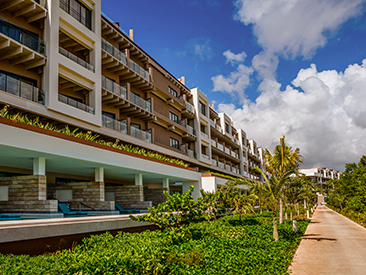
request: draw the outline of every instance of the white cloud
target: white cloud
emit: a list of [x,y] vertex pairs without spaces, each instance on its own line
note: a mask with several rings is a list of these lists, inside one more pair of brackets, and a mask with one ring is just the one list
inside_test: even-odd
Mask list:
[[210,60],[213,55],[213,51],[211,46],[212,42],[211,42],[210,38],[204,37],[198,37],[200,38],[195,38],[188,41],[187,46],[190,50],[192,52],[200,58],[200,59],[205,60]]
[[237,8],[234,18],[246,25],[252,25],[254,34],[257,38],[258,42],[264,50],[272,53],[276,53],[288,58],[293,58],[297,56],[310,57],[315,53],[316,49],[325,45],[329,36],[348,20],[357,15],[362,11],[361,6],[365,0],[352,0],[348,1],[336,0],[236,0],[235,5]]
[[234,120],[237,127],[245,130],[250,138],[254,138],[260,146],[271,149],[278,144],[279,138],[285,135],[288,143],[294,147],[299,147],[305,159],[304,167],[319,165],[331,167],[337,169],[343,169],[346,162],[357,162],[362,154],[366,154],[366,143],[364,142],[366,134],[366,99],[365,95],[366,79],[366,58],[361,65],[355,64],[350,66],[343,72],[338,72],[334,70],[318,72],[314,63],[309,68],[300,70],[293,82],[294,87],[288,85],[285,90],[281,92],[279,83],[272,80],[265,80],[262,84],[262,92],[255,102],[246,101],[240,109],[236,109],[233,104],[222,104],[218,106],[219,110],[228,113]]
[[231,65],[235,65],[235,64],[244,62],[244,61],[246,57],[247,56],[245,52],[237,53],[239,54],[234,54],[234,53],[230,51],[232,50],[228,50],[223,53],[223,54],[226,58],[226,63],[230,63]]

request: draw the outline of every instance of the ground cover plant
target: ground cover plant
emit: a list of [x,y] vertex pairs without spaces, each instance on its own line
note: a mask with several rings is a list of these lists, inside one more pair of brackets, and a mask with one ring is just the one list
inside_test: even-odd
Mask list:
[[0,255],[0,274],[126,274],[286,274],[302,235],[305,231],[308,221],[304,220],[298,220],[298,233],[293,233],[291,221],[286,221],[278,227],[279,241],[274,241],[272,235],[272,213],[266,211],[262,214],[243,215],[240,222],[239,215],[222,217],[216,221],[196,223],[180,227],[181,234],[177,236],[174,231],[168,228],[162,231],[147,231],[140,233],[120,233],[115,237],[108,233],[97,235],[84,239],[83,243],[72,249],[60,251],[52,254],[37,256],[26,256]]
[[98,134],[95,134],[90,131],[83,132],[78,128],[73,128],[72,131],[68,125],[62,128],[57,127],[49,123],[42,123],[38,116],[33,119],[28,118],[27,115],[21,114],[22,113],[11,114],[8,112],[9,106],[7,105],[0,110],[0,117],[8,119],[17,122],[22,123],[44,129],[74,137],[93,142],[106,146],[125,151],[134,153],[140,155],[170,163],[185,167],[187,167],[190,165],[179,159],[171,158],[162,154],[134,146],[130,144],[122,144],[119,140],[115,140],[115,142],[108,142],[100,138]]

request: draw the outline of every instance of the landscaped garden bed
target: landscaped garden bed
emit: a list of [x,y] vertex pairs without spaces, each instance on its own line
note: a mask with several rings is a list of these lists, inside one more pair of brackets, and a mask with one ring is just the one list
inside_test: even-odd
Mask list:
[[293,233],[291,221],[285,221],[279,227],[279,241],[274,241],[272,235],[273,227],[271,213],[266,212],[262,214],[245,215],[240,222],[238,215],[224,217],[216,221],[191,224],[187,226],[183,226],[176,230],[150,231],[139,233],[121,233],[114,237],[108,233],[84,239],[83,243],[72,249],[34,257],[25,255],[18,256],[8,255],[0,255],[0,274],[160,274],[285,274],[292,260],[294,253],[309,222],[305,220],[298,221],[298,233]]

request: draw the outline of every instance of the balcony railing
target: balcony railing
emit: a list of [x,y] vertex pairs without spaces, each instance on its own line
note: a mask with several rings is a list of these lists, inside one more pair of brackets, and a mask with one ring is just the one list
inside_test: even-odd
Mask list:
[[59,53],[75,62],[80,65],[84,67],[90,71],[95,72],[94,66],[88,63],[70,52],[65,49],[61,47],[59,47]]
[[202,154],[202,158],[208,160],[210,160],[210,157],[208,155]]
[[193,113],[196,114],[196,111],[194,107],[191,103],[187,102],[186,101],[186,106],[187,110],[188,110]]
[[201,131],[201,135],[208,139],[209,138],[207,134]]
[[110,54],[118,60],[125,65],[127,65],[127,61],[125,53],[122,52],[107,41],[106,40],[102,38],[102,49],[106,51],[106,52]]
[[231,171],[231,169],[230,165],[226,164],[225,165],[225,169],[229,171]]
[[[70,15],[86,27],[91,30],[91,13],[90,11],[83,7],[84,13],[83,15],[80,11],[80,9],[76,11],[75,7],[72,7],[67,0],[60,0],[60,8]],[[77,8],[81,8],[79,7],[82,6],[75,1],[77,4],[75,5],[78,5]]]
[[45,92],[27,83],[26,83],[2,73],[0,73],[0,89],[6,92],[17,96],[26,99],[40,104],[45,105]]
[[222,168],[223,170],[225,167],[225,166],[223,162],[219,161],[218,163],[218,167]]
[[215,127],[215,122],[212,120],[210,120],[210,124],[214,129]]
[[187,129],[188,133],[192,134],[192,135],[196,136],[196,131],[192,126],[188,125],[187,124]]
[[131,126],[131,136],[132,136],[139,139],[143,140],[143,141],[151,143],[152,142],[151,135],[151,130],[144,131],[135,127]]
[[181,126],[186,127],[187,125],[187,120],[185,119],[181,120],[180,119],[179,123]]
[[213,140],[211,140],[211,145],[215,147],[217,146],[217,144],[216,140],[211,139]]
[[143,109],[148,111],[151,112],[151,103],[148,101],[143,99],[135,93],[131,92],[130,95],[130,101],[139,106]]
[[197,157],[196,153],[192,150],[188,149],[187,152],[188,150],[188,156],[189,156],[193,158],[197,158]]
[[124,99],[128,98],[127,97],[127,92],[126,87],[120,85],[109,79],[104,76],[102,76],[102,87],[107,90],[115,94]]
[[230,154],[230,149],[226,147],[225,147],[224,151],[225,149],[225,154],[226,152],[229,156]]
[[212,164],[213,166],[217,166],[217,160],[216,159],[212,159]]
[[222,144],[218,143],[217,144],[217,148],[222,151],[224,151],[224,146]]
[[232,167],[232,172],[237,173],[237,171],[236,167]]
[[46,43],[35,35],[13,24],[0,20],[0,32],[5,35],[9,37],[35,51],[43,55],[46,55]]
[[150,81],[150,76],[149,71],[144,69],[136,63],[134,61],[130,60],[129,63],[129,67],[138,74],[148,81]]
[[102,115],[102,124],[103,126],[114,130],[120,132],[124,134],[127,134],[127,123],[124,121],[119,121],[109,117],[105,115]]
[[233,151],[231,151],[231,156],[235,158],[236,157],[237,159],[237,154]]
[[[109,21],[116,26],[116,24],[114,23],[117,23],[113,20],[107,15],[102,11],[101,14]],[[125,30],[124,30],[119,26],[118,25],[119,30],[123,33],[128,37],[129,36]]]
[[220,132],[222,133],[222,127],[218,124],[216,124],[216,129]]
[[95,114],[95,112],[94,108],[83,103],[77,101],[73,99],[68,97],[61,94],[58,94],[58,100],[61,102],[71,106],[87,112],[93,114]]

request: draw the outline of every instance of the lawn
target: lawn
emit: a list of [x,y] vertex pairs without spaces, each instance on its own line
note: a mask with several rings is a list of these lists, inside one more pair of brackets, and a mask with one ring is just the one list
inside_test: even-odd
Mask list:
[[84,239],[83,243],[70,250],[65,250],[39,256],[28,256],[0,255],[0,274],[102,274],[287,274],[287,270],[292,260],[294,253],[309,222],[304,220],[298,222],[298,234],[292,233],[292,221],[285,221],[279,228],[280,241],[274,242],[272,236],[272,217],[270,213],[247,215],[240,222],[237,215],[224,217],[214,222],[199,223],[181,227],[175,231],[170,230],[160,231],[147,231],[140,233],[121,233],[114,237],[108,233],[97,235]]

